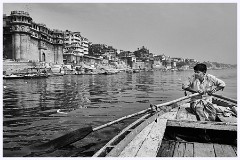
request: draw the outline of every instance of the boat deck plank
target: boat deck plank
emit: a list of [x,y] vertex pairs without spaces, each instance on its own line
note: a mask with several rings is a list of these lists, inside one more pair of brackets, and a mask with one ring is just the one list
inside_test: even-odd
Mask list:
[[183,120],[185,121],[172,120],[170,120],[167,122],[167,126],[177,127],[194,128],[208,129],[217,130],[222,130],[233,131],[237,131],[237,124],[235,123],[230,123],[226,124],[225,122],[217,122],[201,121],[189,121]]
[[214,149],[213,144],[203,143],[196,143],[195,141],[194,146],[194,157],[215,157]]
[[177,111],[170,111],[172,112],[168,112],[160,116],[160,118],[165,119],[172,120],[176,119],[177,115]]
[[120,154],[119,156],[122,157],[134,157],[137,153],[139,149],[139,145],[140,147],[141,145],[144,141],[146,137],[146,135],[148,135],[151,130],[153,126],[154,122],[150,124],[141,131],[124,149]]
[[175,146],[175,150],[174,151],[173,157],[183,157],[185,152],[186,147],[185,143],[177,142]]
[[220,144],[214,144],[215,153],[217,157],[225,157],[224,154],[224,150],[223,152],[222,145]]
[[163,140],[160,148],[157,154],[157,157],[172,157],[173,155],[176,143],[175,141],[165,141]]
[[214,146],[215,152],[217,157],[236,157],[237,155],[237,154],[233,146],[221,144],[214,144]]
[[136,137],[141,131],[152,123],[156,117],[154,116],[152,116],[142,123],[137,127],[130,132],[124,139],[119,142],[117,146],[112,149],[106,156],[109,157],[115,157],[119,156],[119,155],[130,142],[135,138],[136,138]]
[[237,147],[236,146],[232,146],[234,150],[236,155],[237,155]]
[[194,146],[193,148],[194,144],[192,143],[186,143],[186,149],[185,147],[184,157],[194,157],[194,149],[193,151]]
[[167,119],[164,119],[158,118],[157,122],[153,122],[154,124],[151,131],[147,136],[145,140],[141,146],[140,147],[136,156],[139,157],[156,157],[158,150],[162,142],[162,139],[164,135],[166,127],[167,121]]
[[157,157],[237,157],[236,146],[226,145],[227,144],[208,143],[188,142],[184,142],[169,140],[170,141],[164,140],[166,141],[163,141],[158,152]]

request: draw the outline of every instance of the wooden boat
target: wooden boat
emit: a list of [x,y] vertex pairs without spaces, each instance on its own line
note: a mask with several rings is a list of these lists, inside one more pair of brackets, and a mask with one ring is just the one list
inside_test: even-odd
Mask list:
[[116,74],[120,72],[120,70],[116,69],[105,69],[105,71],[101,74],[110,75]]
[[3,79],[19,79],[24,78],[24,75],[17,75],[13,74],[11,75],[3,75]]
[[25,76],[22,78],[27,79],[42,78],[47,78],[48,76],[48,74],[43,73],[45,74],[37,74],[31,73],[29,74],[23,75]]
[[128,69],[127,68],[126,73],[133,73],[133,69]]
[[133,69],[133,73],[139,73],[140,71],[140,69]]
[[35,68],[27,68],[27,72],[25,73],[23,78],[26,79],[42,78],[47,78],[49,76],[47,72],[46,68],[37,68],[33,67]]
[[58,73],[53,73],[49,76],[64,76],[64,73],[60,72]]
[[161,108],[158,112],[147,113],[131,124],[122,131],[97,152],[92,157],[237,157],[237,117],[233,116],[226,116],[227,110],[233,106],[237,106],[237,101],[221,96],[215,95],[213,102],[216,106],[223,109],[223,113],[219,112],[217,121],[198,121],[197,117],[186,110],[190,107],[189,99],[181,101],[177,103],[165,103],[165,105],[156,105]]

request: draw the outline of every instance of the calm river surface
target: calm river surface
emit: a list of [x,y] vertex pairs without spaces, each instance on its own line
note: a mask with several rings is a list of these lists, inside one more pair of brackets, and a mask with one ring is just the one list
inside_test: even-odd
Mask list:
[[[96,127],[116,119],[142,110],[148,108],[150,103],[158,104],[182,97],[184,94],[181,88],[181,83],[185,78],[193,73],[193,71],[181,71],[167,72],[156,71],[152,72],[143,72],[131,74],[125,73],[121,73],[114,75],[68,75],[38,79],[3,80],[3,157],[20,157],[27,156],[52,157],[65,156],[63,157],[78,156],[84,157],[91,156],[106,143],[124,127],[135,119],[127,120],[107,128],[92,133],[83,139],[66,147],[51,153],[30,152],[29,146],[41,144],[75,129],[90,126]],[[237,100],[237,69],[226,69],[222,70],[211,70],[207,71],[226,82],[226,87],[224,91],[220,91],[217,93]]]

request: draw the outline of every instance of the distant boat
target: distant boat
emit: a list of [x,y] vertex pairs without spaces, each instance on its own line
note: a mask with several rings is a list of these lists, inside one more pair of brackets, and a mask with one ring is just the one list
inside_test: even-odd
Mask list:
[[107,69],[107,71],[106,69],[104,73],[103,71],[103,74],[110,75],[114,74],[119,73],[119,70],[115,69]]
[[126,73],[133,73],[133,69],[128,69],[127,68]]
[[51,76],[63,76],[65,74],[63,73],[52,73]]
[[33,74],[29,73],[31,74],[27,74],[22,77],[26,79],[39,78],[46,78],[49,76],[46,74]]
[[138,69],[133,69],[133,73],[139,73],[141,71]]
[[25,73],[23,78],[27,79],[38,78],[47,78],[49,76],[45,68],[28,68],[27,71],[26,75]]
[[24,75],[17,75],[13,74],[11,75],[3,75],[3,79],[17,79],[24,78]]

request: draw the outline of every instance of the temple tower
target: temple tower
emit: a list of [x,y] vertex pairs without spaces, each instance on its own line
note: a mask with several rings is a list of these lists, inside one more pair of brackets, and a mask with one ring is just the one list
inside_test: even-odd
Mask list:
[[13,59],[18,61],[23,60],[23,61],[27,60],[27,57],[30,53],[30,34],[31,36],[30,30],[32,19],[27,12],[21,11],[12,11],[10,17],[11,31],[9,32],[12,32],[12,46],[13,44],[12,55]]

